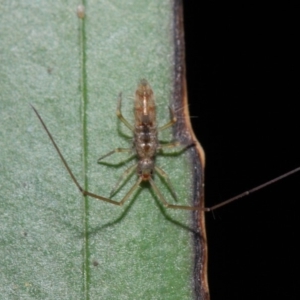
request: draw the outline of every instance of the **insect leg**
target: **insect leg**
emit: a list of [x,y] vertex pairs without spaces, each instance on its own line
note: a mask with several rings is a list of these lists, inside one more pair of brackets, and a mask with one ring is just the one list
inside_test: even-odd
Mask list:
[[171,120],[166,124],[165,125],[158,128],[159,131],[162,131],[170,127],[176,123],[177,121],[177,116],[176,118],[174,110],[170,107],[169,107],[171,115]]
[[120,93],[119,96],[118,104],[116,113],[118,118],[132,131],[134,132],[134,126],[131,125],[123,116],[121,110],[122,93]]
[[228,204],[242,198],[251,194],[270,185],[287,177],[294,174],[295,173],[300,171],[300,167],[298,167],[286,173],[262,184],[256,187],[242,193],[236,196],[222,202],[218,204],[208,208],[205,208],[206,213],[207,212],[212,211]]
[[123,201],[124,199],[120,202],[112,200],[90,192],[83,189],[78,182],[71,170],[62,154],[52,136],[44,122],[38,112],[33,105],[30,104],[35,113],[40,121],[52,143],[63,163],[73,181],[81,193],[85,196],[90,196],[99,200],[101,200],[115,205],[122,206],[125,201]]
[[98,163],[103,159],[115,153],[126,152],[132,152],[132,149],[130,148],[117,148],[100,157],[97,161]]
[[179,141],[175,141],[175,142],[168,143],[166,144],[162,144],[160,143],[158,147],[157,148],[157,149],[168,148],[172,148],[177,147],[182,145]]
[[127,177],[136,169],[137,165],[137,164],[134,165],[125,170],[124,172],[120,177],[117,182],[115,186],[112,190],[110,194],[110,196],[111,198],[113,194],[114,195],[116,191],[119,187],[121,183],[124,179],[125,178]]
[[192,210],[198,210],[202,209],[200,207],[196,207],[181,205],[176,205],[170,204],[165,200],[164,196],[163,196],[154,182],[152,178],[150,178],[149,181],[152,187],[159,198],[159,199],[163,204],[165,207],[175,209]]
[[124,203],[129,197],[138,187],[142,180],[142,177],[139,177],[139,179],[137,181],[131,188],[124,197],[119,203],[119,204],[121,207]]
[[177,202],[178,200],[178,199],[174,188],[166,172],[165,172],[160,168],[156,166],[155,165],[155,169],[159,174],[161,176],[164,178],[172,195]]

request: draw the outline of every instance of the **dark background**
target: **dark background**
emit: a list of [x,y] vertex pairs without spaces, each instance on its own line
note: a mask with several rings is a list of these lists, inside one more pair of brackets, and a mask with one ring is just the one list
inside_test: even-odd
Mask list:
[[[187,77],[190,111],[195,132],[206,153],[206,206],[210,206],[271,179],[300,165],[299,118],[299,69],[295,62],[299,55],[296,45],[299,40],[297,9],[282,2],[266,4],[240,1],[239,5],[225,1],[221,4],[211,1],[187,1],[184,4],[186,47]],[[214,215],[207,213],[206,220],[209,256],[209,283],[212,300],[223,299],[299,299],[300,292],[299,269],[299,231],[300,174],[296,174],[274,185],[216,211]]]

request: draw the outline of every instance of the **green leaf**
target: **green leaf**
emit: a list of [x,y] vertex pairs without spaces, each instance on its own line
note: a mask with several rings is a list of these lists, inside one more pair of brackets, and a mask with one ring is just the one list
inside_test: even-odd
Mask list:
[[[134,161],[125,154],[115,154],[107,159],[105,164],[97,164],[97,158],[117,147],[127,147],[131,145],[131,132],[115,117],[118,93],[123,93],[122,112],[129,121],[133,121],[133,96],[139,80],[146,77],[152,87],[156,96],[159,126],[163,125],[169,121],[168,105],[172,96],[173,64],[173,20],[172,1],[85,1],[86,16],[81,20],[76,13],[77,1],[11,1],[1,5],[1,59],[0,144],[1,153],[0,164],[1,199],[0,206],[1,219],[0,230],[0,293],[4,299],[191,299],[194,295],[193,286],[193,249],[191,212],[164,208],[153,191],[146,183],[141,186],[122,208],[91,198],[82,196],[72,181],[41,125],[29,105],[30,102],[36,107],[47,125],[78,181],[91,192],[107,197],[121,175]],[[174,148],[171,155],[160,155],[156,162],[169,176],[178,196],[178,204],[190,205],[192,179],[187,154]],[[137,175],[133,175],[118,191],[113,199],[120,200],[135,182]],[[159,177],[155,175],[155,181],[168,202],[174,203],[171,193]],[[166,130],[160,137],[164,141],[172,140],[171,130]]]

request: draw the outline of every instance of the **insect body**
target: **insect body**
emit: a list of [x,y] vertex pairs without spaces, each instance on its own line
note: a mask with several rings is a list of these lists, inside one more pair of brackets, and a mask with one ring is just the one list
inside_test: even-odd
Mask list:
[[156,118],[156,110],[153,92],[147,81],[143,78],[140,82],[135,94],[134,111],[135,121],[133,126],[123,117],[121,110],[121,104],[122,98],[120,93],[117,108],[117,116],[132,132],[134,137],[132,148],[118,148],[111,151],[98,159],[98,162],[107,157],[117,152],[134,152],[137,157],[137,163],[127,169],[123,174],[117,184],[111,193],[111,197],[117,189],[122,180],[136,170],[138,179],[120,202],[84,190],[78,182],[60,151],[52,136],[38,112],[32,105],[32,107],[47,133],[72,179],[83,195],[93,197],[97,199],[117,205],[122,206],[132,193],[135,191],[142,181],[148,181],[156,194],[165,207],[176,209],[195,210],[200,208],[196,207],[181,205],[169,204],[158,188],[153,179],[154,172],[156,172],[164,178],[174,198],[177,199],[175,192],[167,175],[162,169],[155,165],[155,160],[158,150],[165,148],[169,148],[178,146],[179,142],[174,142],[166,144],[160,144],[158,137],[158,132],[166,129],[172,126],[177,120],[175,116],[174,111],[170,109],[172,117],[168,123],[161,127],[157,127]]
[[156,121],[156,114],[153,93],[146,81],[142,81],[138,88],[136,92],[135,103],[135,116],[134,139],[134,146],[138,158],[137,171],[142,180],[146,181],[150,180],[153,173],[155,166],[154,164],[156,152],[159,145],[157,128]]
[[[138,179],[134,186],[129,191],[121,201],[120,206],[127,200],[130,195],[139,185],[143,181],[148,181],[158,197],[165,207],[177,209],[196,210],[200,208],[196,207],[169,204],[159,190],[153,179],[154,172],[158,173],[163,177],[164,177],[174,198],[176,199],[176,195],[167,174],[155,164],[155,158],[158,150],[165,148],[169,148],[179,146],[178,142],[161,145],[158,139],[158,132],[166,129],[173,125],[177,120],[172,109],[170,109],[172,118],[168,123],[161,127],[157,128],[156,117],[156,110],[153,92],[147,81],[143,78],[140,82],[135,94],[134,110],[135,120],[134,126],[131,125],[123,116],[121,112],[121,102],[122,98],[120,93],[117,111],[117,115],[122,122],[133,132],[134,137],[133,148],[118,148],[99,158],[98,162],[104,158],[116,152],[130,152],[134,151],[137,157],[137,163],[126,170],[118,183],[125,177],[135,170],[137,171]],[[110,195],[112,195],[119,185],[117,184]]]

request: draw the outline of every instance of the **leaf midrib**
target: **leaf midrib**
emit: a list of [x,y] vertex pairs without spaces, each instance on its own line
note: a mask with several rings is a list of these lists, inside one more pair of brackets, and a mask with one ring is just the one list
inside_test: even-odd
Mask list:
[[[87,113],[86,115],[88,98],[87,87],[86,59],[86,45],[85,22],[85,18],[79,18],[79,41],[80,65],[81,69],[80,76],[80,81],[81,103],[80,107],[81,113],[82,135],[82,167],[84,183],[83,183],[85,191],[88,189],[87,170],[87,155],[88,151],[87,138]],[[83,223],[83,248],[82,246],[83,263],[82,267],[83,271],[83,286],[84,298],[87,300],[89,299],[89,279],[90,275],[89,268],[88,233],[88,201],[87,196],[83,196],[83,215],[82,219]],[[83,5],[85,4],[83,0]]]

